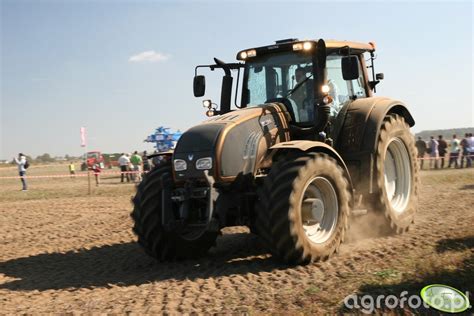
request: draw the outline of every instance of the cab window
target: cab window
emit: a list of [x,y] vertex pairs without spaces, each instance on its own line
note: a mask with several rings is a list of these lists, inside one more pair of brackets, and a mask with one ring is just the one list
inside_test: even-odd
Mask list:
[[326,62],[327,70],[328,85],[330,89],[329,94],[333,99],[331,106],[331,116],[335,117],[343,106],[352,99],[366,97],[363,73],[359,62],[359,78],[357,79],[348,81],[344,80],[342,75],[341,60],[342,56],[338,55],[329,55]]
[[311,56],[303,54],[296,54],[292,52],[287,53],[271,54],[246,62],[246,80],[244,83],[245,106],[257,106],[264,103],[275,101],[275,99],[284,99],[284,102],[296,123],[313,122],[314,82],[312,72],[312,63]]

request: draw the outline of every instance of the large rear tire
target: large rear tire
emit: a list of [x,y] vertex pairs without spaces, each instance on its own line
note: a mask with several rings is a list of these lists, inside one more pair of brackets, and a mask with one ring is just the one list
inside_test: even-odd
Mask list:
[[382,125],[378,142],[376,157],[376,173],[377,179],[376,183],[375,204],[375,212],[384,216],[380,216],[391,233],[404,233],[414,221],[414,217],[417,210],[418,196],[419,174],[416,157],[417,153],[413,136],[410,132],[410,129],[404,118],[395,114],[386,116]]
[[[171,171],[171,165],[167,163],[156,168],[146,175],[138,186],[136,195],[133,199],[134,208],[131,214],[131,216],[134,221],[133,231],[138,237],[138,242],[150,256],[160,260],[185,259],[199,257],[206,253],[215,243],[217,236],[217,232],[205,232],[201,234],[197,234],[195,238],[186,238],[177,231],[170,230],[165,230],[162,224],[162,194],[163,188],[174,188]],[[172,210],[174,214],[176,210]]]
[[324,260],[336,252],[344,239],[348,224],[350,195],[348,182],[342,169],[334,159],[325,154],[302,154],[295,158],[275,163],[268,176],[261,191],[259,202],[262,208],[257,210],[262,213],[257,217],[264,241],[269,245],[273,253],[284,261],[291,264],[303,264],[319,260]]

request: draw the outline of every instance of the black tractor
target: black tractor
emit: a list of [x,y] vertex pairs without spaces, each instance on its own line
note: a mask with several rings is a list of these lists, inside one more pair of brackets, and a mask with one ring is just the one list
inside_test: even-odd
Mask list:
[[[198,74],[198,69],[223,70],[220,106],[209,100],[202,101],[210,119],[183,132],[173,152],[163,154],[162,163],[145,176],[137,188],[132,216],[138,241],[148,254],[160,260],[188,258],[204,255],[214,244],[223,227],[245,225],[254,233],[260,236],[273,254],[287,263],[300,264],[326,259],[334,253],[344,240],[353,214],[366,212],[374,215],[367,218],[384,226],[390,233],[403,233],[413,221],[417,207],[418,173],[414,141],[410,128],[415,122],[404,103],[384,97],[374,97],[376,86],[383,78],[383,74],[374,74],[374,45],[354,42],[286,39],[271,45],[243,50],[237,54],[238,63],[226,63],[214,58],[215,64],[196,66],[194,82],[194,95],[201,98],[205,93],[205,77]],[[233,89],[235,96],[235,109],[231,108]]]

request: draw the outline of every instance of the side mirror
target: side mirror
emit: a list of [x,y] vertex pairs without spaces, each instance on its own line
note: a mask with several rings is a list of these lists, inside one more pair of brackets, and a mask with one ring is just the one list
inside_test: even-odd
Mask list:
[[205,92],[205,76],[201,75],[197,76],[195,76],[193,82],[193,88],[194,96],[196,97],[200,97],[204,96]]
[[344,80],[353,80],[359,78],[359,67],[358,58],[355,56],[346,56],[341,59],[341,65],[343,77]]
[[384,78],[384,74],[382,73],[377,73],[376,76],[376,80],[383,80]]

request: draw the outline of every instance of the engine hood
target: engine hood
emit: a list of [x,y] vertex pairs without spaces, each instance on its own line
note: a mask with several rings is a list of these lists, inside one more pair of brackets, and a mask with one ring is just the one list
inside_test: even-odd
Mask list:
[[242,174],[254,173],[258,164],[268,148],[281,139],[287,139],[285,114],[280,106],[266,104],[258,107],[236,110],[223,115],[215,116],[191,128],[184,133],[179,140],[174,151],[173,159],[181,159],[186,161],[187,169],[182,171],[174,171],[175,180],[183,180],[203,177],[203,171],[195,169],[195,164],[198,159],[211,156],[214,164],[209,172],[218,180],[233,180],[237,175]]

